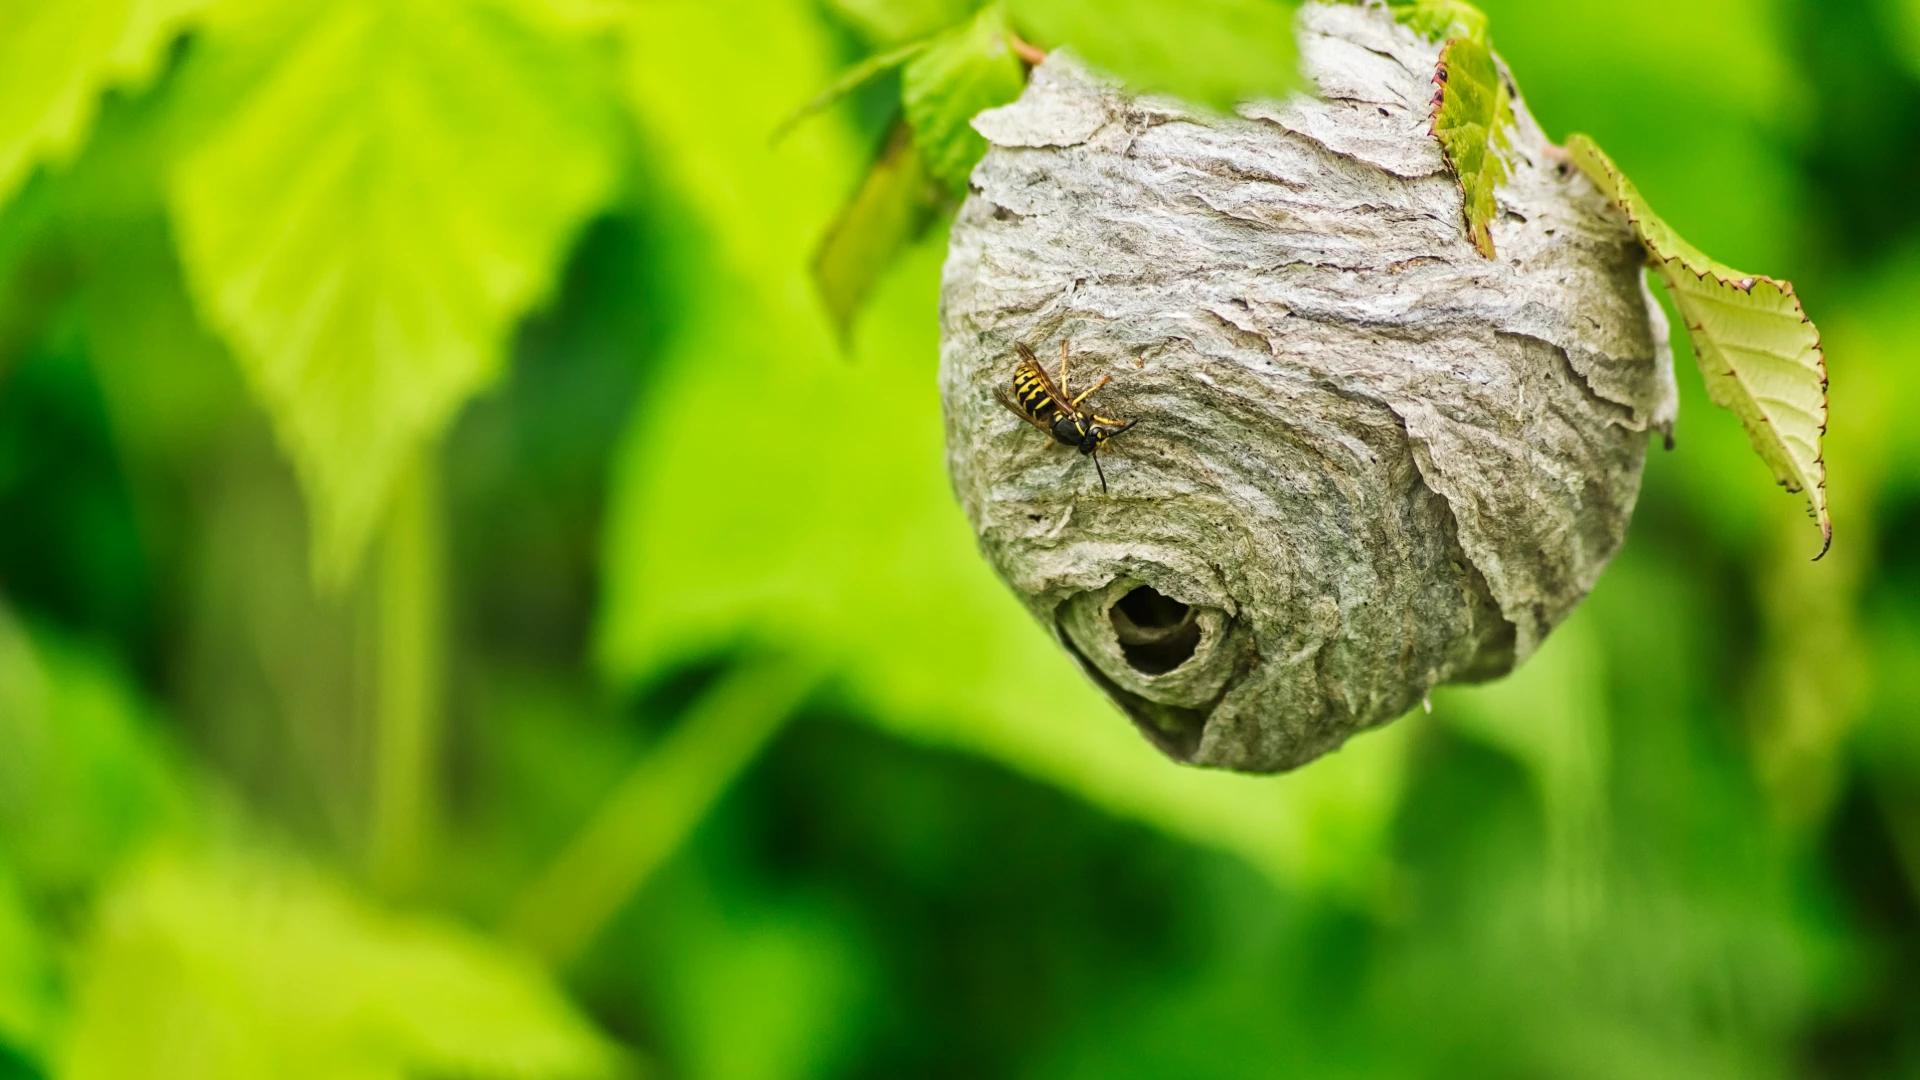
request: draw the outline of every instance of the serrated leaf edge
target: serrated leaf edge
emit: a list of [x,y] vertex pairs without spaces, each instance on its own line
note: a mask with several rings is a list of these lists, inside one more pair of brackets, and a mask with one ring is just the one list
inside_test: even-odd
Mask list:
[[[1492,60],[1491,46],[1477,36],[1448,38],[1442,45],[1430,83],[1436,88],[1430,101],[1429,133],[1440,147],[1443,158],[1454,177],[1463,199],[1462,211],[1469,241],[1482,256],[1490,260],[1497,256],[1491,233],[1491,215],[1486,221],[1476,221],[1473,212],[1473,193],[1468,189],[1466,180],[1438,126],[1449,82],[1448,53],[1454,45],[1463,41],[1473,42],[1487,48]],[[1510,98],[1496,59],[1495,65],[1495,107],[1487,128],[1487,162],[1497,162],[1504,173],[1506,160],[1498,158],[1498,149],[1507,143],[1501,132],[1502,121],[1511,123]],[[1496,190],[1501,180],[1497,178],[1493,182]]]
[[[1789,492],[1806,492],[1812,513],[1822,534],[1823,545],[1812,561],[1819,561],[1831,549],[1832,529],[1825,491],[1824,439],[1828,426],[1827,402],[1829,382],[1820,331],[1807,314],[1791,282],[1759,274],[1736,273],[1734,278],[1715,271],[1717,262],[1687,243],[1662,220],[1662,229],[1708,264],[1696,270],[1681,254],[1662,254],[1648,238],[1646,224],[1620,192],[1627,191],[1644,203],[1644,196],[1590,137],[1577,132],[1569,136],[1566,145],[1569,159],[1600,188],[1599,180],[1584,159],[1591,158],[1595,166],[1606,171],[1612,192],[1601,186],[1601,192],[1622,212],[1649,257],[1649,261],[1670,281],[1675,277],[1674,266],[1703,282],[1710,277],[1718,284],[1751,295],[1755,286],[1772,286],[1791,304],[1792,311],[1813,333],[1812,351],[1820,389],[1819,439],[1807,477],[1783,476],[1775,469],[1776,480]],[[1778,399],[1763,399],[1732,364],[1721,374],[1739,385],[1755,404]],[[1685,322],[1698,362],[1703,354],[1697,339],[1706,332],[1703,326]],[[1761,406],[1762,422],[1777,431],[1768,409]],[[1682,304],[1678,289],[1673,289],[1676,308]],[[1797,468],[1798,462],[1788,453],[1788,462]],[[1749,427],[1748,436],[1752,442],[1756,433]]]

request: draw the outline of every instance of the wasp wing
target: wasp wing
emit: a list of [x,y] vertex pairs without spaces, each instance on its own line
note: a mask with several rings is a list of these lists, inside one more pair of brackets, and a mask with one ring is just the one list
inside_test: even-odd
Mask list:
[[1012,396],[1008,387],[997,387],[995,391],[995,397],[1005,408],[1029,424],[1046,434],[1049,440],[1053,439],[1053,433],[1051,429],[1036,418],[1032,416],[1019,406]]
[[1023,374],[1039,384],[1051,401],[1058,413],[1063,416],[1075,416],[1079,411],[1072,407],[1029,347],[1023,343],[1016,342],[1015,347],[1019,357],[1015,370],[1016,381]]

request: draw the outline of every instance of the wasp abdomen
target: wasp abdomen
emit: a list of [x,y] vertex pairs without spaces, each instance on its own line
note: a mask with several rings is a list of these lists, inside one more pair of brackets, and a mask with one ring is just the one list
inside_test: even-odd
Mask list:
[[1020,406],[1030,417],[1043,423],[1050,423],[1061,414],[1052,394],[1029,370],[1021,370],[1016,375],[1014,381],[1015,398]]

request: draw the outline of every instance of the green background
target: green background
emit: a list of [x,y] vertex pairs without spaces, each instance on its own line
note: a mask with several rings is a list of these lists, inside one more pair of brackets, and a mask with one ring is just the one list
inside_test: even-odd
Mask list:
[[[967,15],[941,0],[220,0],[0,0],[0,1077],[717,1077],[1920,1076],[1920,432],[1901,404],[1920,399],[1920,7],[1907,0],[1488,1],[1491,37],[1550,136],[1591,132],[1677,230],[1724,262],[1792,279],[1823,334],[1832,386],[1827,452],[1835,545],[1822,562],[1800,498],[1779,493],[1733,417],[1711,407],[1683,349],[1677,450],[1652,454],[1630,539],[1587,603],[1509,680],[1461,690],[1285,778],[1206,774],[1162,761],[1074,671],[981,562],[944,477],[935,372],[943,216],[887,266],[843,339],[808,275],[816,247],[886,138],[901,98],[891,73],[772,141],[795,108],[860,59]],[[1216,30],[1285,16],[1265,0],[1128,1],[1111,25],[1195,51],[1260,45]],[[1087,34],[1070,2],[1010,4],[1020,27]],[[1225,86],[1268,63],[1235,54],[1208,69]]]

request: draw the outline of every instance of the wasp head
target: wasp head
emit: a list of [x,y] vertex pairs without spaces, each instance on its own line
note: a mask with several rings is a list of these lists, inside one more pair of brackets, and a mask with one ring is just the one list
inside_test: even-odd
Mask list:
[[1122,422],[1096,417],[1090,422],[1083,423],[1081,427],[1082,433],[1077,445],[1080,453],[1090,455],[1103,448],[1111,438],[1130,429],[1137,421]]

